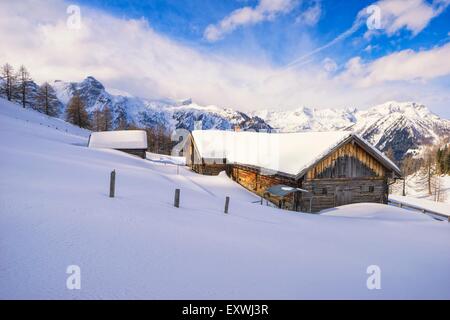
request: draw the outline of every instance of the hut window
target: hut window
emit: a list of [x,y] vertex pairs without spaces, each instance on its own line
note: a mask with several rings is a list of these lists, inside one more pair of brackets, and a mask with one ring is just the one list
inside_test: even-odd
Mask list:
[[374,186],[369,186],[369,193],[373,193],[375,190],[374,191]]
[[328,188],[323,188],[322,191],[322,195],[327,195],[328,194],[327,189]]

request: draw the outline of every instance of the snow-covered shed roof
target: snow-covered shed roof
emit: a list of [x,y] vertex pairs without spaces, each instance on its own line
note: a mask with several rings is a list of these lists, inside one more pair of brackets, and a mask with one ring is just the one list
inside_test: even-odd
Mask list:
[[95,132],[91,133],[89,140],[88,147],[93,148],[99,148],[122,149],[147,149],[147,136],[146,131],[142,130],[124,130],[122,131],[113,131]]
[[192,135],[197,149],[201,157],[207,159],[221,159],[226,158],[229,163],[243,164],[295,176],[301,175],[312,166],[349,139],[354,138],[367,149],[369,149],[374,157],[383,162],[388,168],[401,175],[399,168],[383,154],[365,140],[351,132],[342,131],[330,132],[273,133],[242,131],[238,132],[232,131],[210,130],[193,130]]

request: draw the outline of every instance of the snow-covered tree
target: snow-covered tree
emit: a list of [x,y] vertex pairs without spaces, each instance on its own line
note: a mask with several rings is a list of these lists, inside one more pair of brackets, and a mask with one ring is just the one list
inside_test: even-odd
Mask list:
[[49,116],[57,116],[60,112],[59,108],[60,104],[59,100],[57,99],[55,91],[52,86],[45,82],[39,88],[36,99],[36,103],[35,108],[39,111]]
[[66,110],[66,120],[71,123],[80,127],[81,128],[89,128],[90,126],[89,116],[84,103],[78,94],[75,94],[71,99]]

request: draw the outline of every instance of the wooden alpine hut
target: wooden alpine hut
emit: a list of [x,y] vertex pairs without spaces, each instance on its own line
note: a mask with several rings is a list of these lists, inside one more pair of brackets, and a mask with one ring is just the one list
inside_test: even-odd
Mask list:
[[[297,211],[316,212],[329,208],[353,203],[372,202],[387,204],[390,182],[401,177],[401,171],[391,160],[369,143],[356,134],[349,132],[320,132],[286,133],[242,132],[211,130],[194,130],[188,138],[184,150],[187,165],[194,171],[202,174],[215,175],[224,170],[235,181],[251,191],[284,208]],[[272,193],[272,190],[283,190],[283,193]]]

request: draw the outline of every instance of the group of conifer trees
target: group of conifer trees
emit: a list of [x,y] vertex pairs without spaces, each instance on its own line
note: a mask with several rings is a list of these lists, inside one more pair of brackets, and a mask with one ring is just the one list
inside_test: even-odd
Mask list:
[[[5,98],[9,101],[15,102],[19,102],[24,109],[28,107],[43,113],[49,116],[56,117],[61,115],[62,104],[58,99],[54,89],[47,81],[39,86],[32,79],[26,67],[22,65],[16,72],[11,64],[7,63],[1,67],[0,78],[0,96]],[[91,119],[86,109],[86,105],[77,91],[68,103],[64,116],[67,121],[82,128],[91,129],[98,131],[103,131],[112,130],[112,120],[113,116],[110,108],[106,106],[101,110],[95,111]]]
[[[98,109],[89,114],[86,108],[86,104],[79,92],[75,91],[65,110],[64,116],[65,120],[77,126],[95,131],[123,130],[140,129],[146,130],[148,139],[149,151],[157,153],[170,154],[174,143],[171,139],[171,136],[167,129],[161,125],[140,127],[129,121],[126,109],[119,106],[115,108],[114,115],[111,106],[105,106],[101,109]],[[23,108],[31,108],[52,117],[56,117],[61,116],[63,105],[57,98],[55,90],[49,83],[45,82],[39,86],[32,79],[26,67],[22,65],[16,72],[11,64],[7,63],[1,67],[0,74],[0,96],[12,102],[20,103]]]
[[442,147],[437,149],[436,156],[436,165],[438,173],[443,174],[450,174],[450,152],[448,144],[444,144],[446,145]]
[[52,87],[46,82],[39,86],[34,83],[26,67],[21,65],[17,72],[14,69],[8,62],[1,67],[0,80],[0,96],[5,97],[8,101],[19,102],[23,108],[29,107],[51,116],[58,116],[60,104]]

